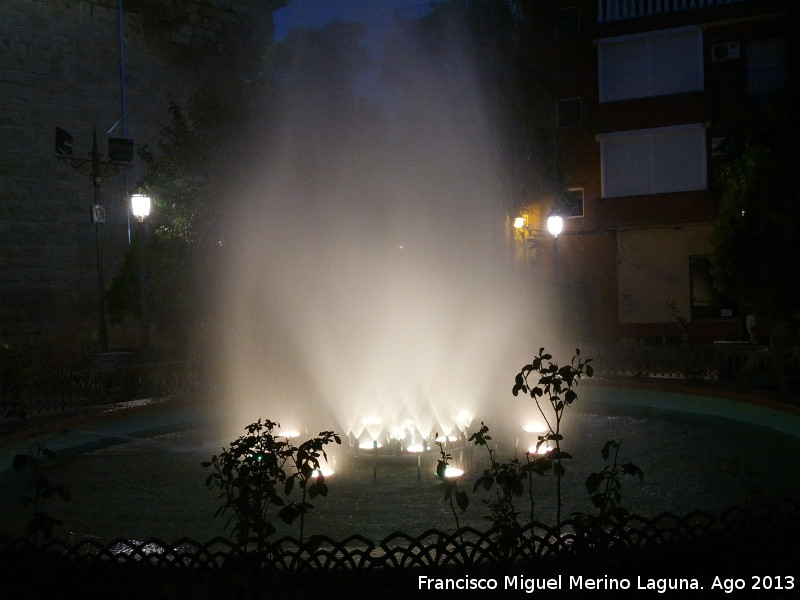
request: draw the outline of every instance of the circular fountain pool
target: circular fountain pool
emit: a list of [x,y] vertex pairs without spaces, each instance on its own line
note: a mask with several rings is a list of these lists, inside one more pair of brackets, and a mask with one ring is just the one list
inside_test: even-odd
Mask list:
[[[592,509],[583,482],[587,475],[604,467],[600,450],[607,439],[622,440],[620,460],[637,464],[645,473],[643,482],[627,477],[623,483],[623,505],[633,512],[652,517],[661,512],[686,513],[694,509],[719,510],[755,495],[769,497],[800,494],[800,429],[797,417],[751,406],[743,414],[738,403],[701,397],[584,386],[579,400],[565,416],[563,448],[572,454],[564,481],[564,515]],[[209,471],[199,465],[228,442],[209,439],[210,424],[201,410],[162,402],[85,421],[72,421],[53,432],[4,446],[0,458],[9,467],[12,455],[38,442],[59,452],[59,460],[47,468],[48,477],[71,488],[71,502],[50,500],[46,510],[64,521],[56,534],[78,540],[85,537],[143,539],[156,536],[169,542],[185,536],[201,541],[228,534],[224,518],[214,518],[218,494],[203,487]],[[340,540],[356,532],[376,541],[398,529],[415,535],[430,527],[453,530],[456,522],[443,498],[443,488],[433,471],[438,452],[434,444],[430,451],[419,454],[390,452],[387,447],[373,457],[370,451],[342,448],[337,457],[339,471],[328,478],[330,496],[318,499],[306,523],[306,534],[325,534]],[[472,484],[488,464],[488,452],[456,441],[447,443],[455,462],[468,467],[461,484],[471,494],[470,508],[459,515],[460,524],[484,528],[488,526],[482,492],[472,493]],[[16,501],[27,479],[8,468],[0,472],[0,531],[22,534],[26,515]],[[552,524],[555,513],[555,480],[550,476],[535,479],[533,518]],[[499,445],[498,460],[521,457],[536,433],[527,433],[521,427],[512,431],[491,431]],[[527,521],[531,513],[529,504],[520,500],[521,520]],[[280,534],[298,535],[296,527],[280,526]],[[734,418],[702,413],[724,411]],[[747,416],[760,424],[738,420]]]

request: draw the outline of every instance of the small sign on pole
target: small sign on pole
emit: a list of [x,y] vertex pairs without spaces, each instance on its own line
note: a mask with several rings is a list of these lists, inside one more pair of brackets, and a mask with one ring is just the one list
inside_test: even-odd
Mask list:
[[92,223],[104,223],[106,219],[106,212],[104,208],[101,204],[93,204],[91,208],[92,219]]

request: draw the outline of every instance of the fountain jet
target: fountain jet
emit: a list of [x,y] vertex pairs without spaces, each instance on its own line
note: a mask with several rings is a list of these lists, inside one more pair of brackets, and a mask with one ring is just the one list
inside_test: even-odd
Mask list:
[[405,47],[402,78],[386,81],[380,98],[354,98],[315,76],[299,52],[297,68],[288,72],[270,129],[255,134],[251,154],[264,157],[245,177],[226,216],[224,256],[217,289],[220,320],[218,347],[213,349],[225,378],[223,409],[234,431],[262,416],[311,435],[331,428],[351,439],[385,444],[396,429],[412,422],[417,444],[438,431],[457,436],[477,420],[516,423],[510,388],[518,366],[530,355],[531,333],[527,324],[540,321],[513,265],[505,229],[513,186],[505,177],[502,141],[496,130],[495,114],[466,42],[452,30],[433,53]]

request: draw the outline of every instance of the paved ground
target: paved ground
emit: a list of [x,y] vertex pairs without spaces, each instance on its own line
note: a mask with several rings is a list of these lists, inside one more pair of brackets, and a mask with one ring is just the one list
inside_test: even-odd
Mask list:
[[[35,437],[59,429],[68,429],[75,428],[87,420],[101,418],[105,415],[118,414],[120,410],[129,413],[143,409],[145,401],[136,400],[122,403],[94,405],[29,415],[22,419],[15,417],[0,417],[0,443],[10,443],[20,439]],[[178,404],[187,400],[176,398],[165,400]]]

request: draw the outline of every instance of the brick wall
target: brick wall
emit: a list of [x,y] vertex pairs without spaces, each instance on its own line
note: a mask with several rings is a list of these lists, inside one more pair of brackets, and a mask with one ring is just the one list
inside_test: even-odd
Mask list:
[[[100,154],[107,154],[107,136],[133,138],[137,144],[157,145],[159,120],[165,120],[168,94],[182,102],[196,90],[209,85],[224,91],[234,89],[252,74],[273,34],[272,10],[285,2],[256,0],[130,0],[120,3],[115,0],[3,0],[0,10],[0,260],[0,343],[52,360],[72,361],[94,352],[100,323],[96,233],[100,240],[102,275],[106,289],[119,268],[128,244],[128,197],[143,174],[143,166],[135,159],[129,167],[102,179],[98,201],[106,208],[106,222],[96,227],[89,217],[95,193],[89,173],[54,158],[54,130],[57,125],[74,135],[74,157],[87,159],[92,147],[92,133],[96,130]],[[108,325],[109,347],[123,347],[139,343],[135,328]]]

